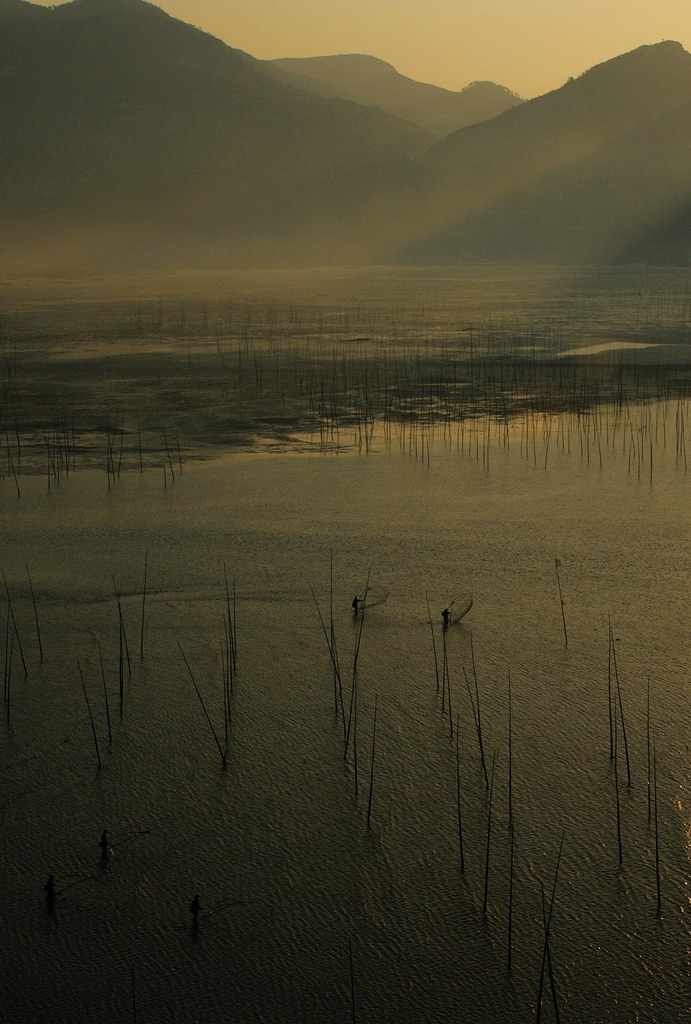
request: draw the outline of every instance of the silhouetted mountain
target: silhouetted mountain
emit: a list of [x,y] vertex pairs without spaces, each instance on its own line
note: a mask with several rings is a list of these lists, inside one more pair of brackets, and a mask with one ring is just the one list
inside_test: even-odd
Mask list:
[[676,42],[667,42],[640,48],[598,66],[555,91],[510,110],[490,122],[463,129],[439,142],[422,158],[424,209],[420,212],[423,237],[408,251],[411,258],[449,261],[466,258],[598,261],[625,260],[688,262],[691,237],[676,227],[677,212],[688,209],[691,198],[691,56]]
[[372,107],[309,93],[289,83],[287,73],[270,62],[261,62],[169,16],[143,0],[81,0],[47,9],[17,0],[0,0],[0,272],[176,264],[276,265],[405,261],[454,262],[466,259],[594,262],[624,260],[688,263],[691,246],[691,56],[676,42],[644,47],[600,65],[559,89],[438,141],[414,125]]
[[180,245],[215,249],[219,257],[280,260],[294,255],[297,241],[318,262],[326,239],[329,254],[349,255],[355,237],[359,248],[369,205],[386,203],[384,191],[428,145],[432,137],[411,124],[354,103],[314,96],[276,81],[251,57],[139,0],[79,0],[51,9],[11,0],[0,0],[0,143],[3,159],[0,186],[2,251],[17,259],[21,251],[57,245],[68,261],[70,249],[103,253],[107,245],[114,259],[148,249],[155,259]]
[[304,88],[326,95],[350,99],[367,106],[374,106],[412,122],[439,136],[444,136],[465,126],[489,119],[523,102],[521,98],[504,87],[491,82],[477,81],[456,92],[419,82],[402,75],[390,64],[374,57],[356,54],[304,58],[281,58],[271,63],[297,76]]

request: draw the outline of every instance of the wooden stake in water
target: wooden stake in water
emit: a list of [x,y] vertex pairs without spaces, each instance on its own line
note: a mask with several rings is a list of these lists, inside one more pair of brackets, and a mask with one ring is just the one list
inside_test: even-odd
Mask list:
[[148,555],[148,547],[145,552],[144,575],[143,584],[141,617],[140,640],[140,659],[143,659],[144,655],[145,612],[147,591]]
[[124,718],[124,658],[123,629],[122,620],[120,617],[119,622],[119,712],[121,720]]
[[102,766],[102,765],[95,726],[89,700],[84,681],[80,662],[78,660],[78,668],[82,687],[88,711],[97,758],[99,770]]
[[615,785],[616,807],[616,814],[619,864],[622,867],[623,859],[621,829],[621,817],[618,770],[618,721],[615,716],[614,727],[614,771]]
[[629,751],[626,732],[623,705],[619,680],[616,653],[613,637],[612,638],[612,653],[619,713],[621,722],[625,753],[627,772],[627,784],[630,789],[631,786],[631,780]]
[[333,601],[333,548],[330,551],[330,571],[329,594],[329,618],[330,622],[329,633],[329,647],[333,669],[334,709],[335,715],[338,715],[339,695],[340,675],[338,671],[338,662],[335,632]]
[[463,671],[476,729],[476,733],[478,737],[481,761],[486,783],[486,788],[489,789],[489,780],[486,768],[481,738],[481,732],[478,725],[478,720],[469,680],[465,669],[464,667]]
[[608,615],[608,704],[609,724],[610,746],[610,759],[614,759],[614,739],[612,709],[612,659],[613,645],[611,619]]
[[647,680],[647,698],[646,731],[647,765],[647,802],[648,824],[650,827],[651,819],[651,745],[650,712],[650,676],[648,673]]
[[327,632],[325,622],[315,594],[313,589],[310,584],[310,590],[320,621],[324,637],[328,647],[333,669],[334,679],[337,683],[337,689],[335,684],[336,714],[338,714],[338,696],[340,695],[341,712],[343,721],[344,741],[346,734],[346,725],[340,671],[337,658],[335,644],[335,638],[332,625],[332,634],[330,638]]
[[178,646],[183,659],[206,718],[220,755],[223,769],[227,767],[227,749],[224,753],[210,717],[207,710],[193,674],[189,665],[188,661],[182,648],[178,640]]
[[662,909],[660,867],[659,834],[658,813],[657,784],[656,753],[655,742],[653,738],[653,784],[654,806],[655,844],[656,880],[657,902],[657,914],[660,915]]
[[354,781],[356,796],[359,792],[358,759],[357,730],[357,695],[358,691],[357,684],[357,669],[355,669],[353,675],[352,703],[353,715],[353,725],[352,734]]
[[439,679],[439,671],[435,635],[431,615],[431,611],[427,591],[425,595],[427,606],[429,623],[430,627],[433,650],[435,670],[436,686],[437,694],[440,690]]
[[223,620],[225,641],[222,647],[225,686],[227,698],[227,704],[229,711],[233,691],[233,687],[230,648],[230,640],[228,624],[225,615]]
[[568,646],[568,638],[565,617],[564,604],[560,579],[559,570],[561,563],[560,559],[556,558],[554,559],[555,569],[558,586],[560,601],[561,614],[562,618],[565,641],[565,645]]
[[137,411],[137,426],[138,436],[139,458],[139,462],[140,474],[143,474],[143,464],[142,441],[141,425],[139,415]]
[[549,942],[552,916],[554,908],[558,877],[564,839],[564,833],[562,833],[556,865],[553,885],[548,915],[546,923],[544,927],[544,942],[537,1003],[536,1020],[539,1022],[541,1018],[542,1004],[542,996],[544,985],[544,977],[547,958],[549,951]]
[[465,868],[463,838],[463,826],[461,796],[460,759],[460,753],[459,738],[460,730],[457,716],[456,739],[456,781],[457,803],[457,811],[460,863],[460,867],[461,873],[464,873]]
[[471,655],[473,672],[475,689],[475,695],[477,712],[476,717],[476,724],[480,751],[483,770],[486,782],[486,788],[490,789],[484,754],[484,750],[482,737],[481,714],[480,702],[479,685],[474,652],[474,645],[472,632],[470,637],[471,649]]
[[508,768],[508,800],[509,828],[513,831],[513,815],[512,792],[512,699],[511,676],[509,669],[508,678],[508,757],[509,761]]
[[355,791],[358,792],[357,753],[357,686],[359,653],[364,625],[366,606],[366,597],[369,592],[370,572],[368,572],[365,596],[361,606],[360,619],[353,660],[353,673],[349,716],[344,747],[344,759],[346,758],[352,730],[353,740],[353,748],[355,783]]
[[119,616],[121,624],[125,655],[126,655],[128,671],[128,679],[131,680],[132,676],[131,662],[123,612],[121,597],[115,584],[115,581],[113,577],[113,583],[115,591],[118,607]]
[[[548,938],[546,944],[546,954],[547,968],[556,1022],[559,1024],[560,1018],[552,961],[550,943]],[[547,920],[546,913],[544,885],[541,883],[541,892],[543,928],[546,932]]]
[[18,631],[13,607],[6,577],[3,570],[3,577],[8,605],[8,607],[12,622],[14,636],[16,639],[22,662],[25,680],[28,678],[28,672],[20,637]]
[[225,749],[228,750],[228,741],[229,705],[229,696],[227,680],[226,665],[226,651],[224,641],[221,641],[220,648],[221,659],[222,681],[223,703],[224,729],[224,735]]
[[375,699],[373,725],[371,759],[370,782],[368,803],[367,822],[367,828],[370,829],[371,825],[371,816],[373,789],[375,754],[377,715],[377,695],[375,692]]
[[27,563],[25,561],[25,566],[27,574],[33,606],[35,623],[36,627],[38,645],[39,649],[40,662],[43,663],[43,652],[40,627],[37,608],[37,604],[31,577]]
[[4,701],[6,704],[8,700],[8,686],[10,658],[10,611],[8,603],[6,611],[5,647],[4,668],[4,685],[3,689]]
[[509,884],[508,922],[507,929],[508,934],[507,945],[507,969],[510,974],[512,965],[512,941],[513,919],[513,899],[514,877],[514,854],[515,830],[512,823],[510,830],[510,861]]
[[9,652],[6,658],[5,700],[6,704],[6,723],[9,727],[10,721],[11,699],[11,685],[12,667],[14,644],[14,634],[10,638]]
[[493,799],[493,788],[496,757],[496,751],[493,756],[489,794],[488,818],[487,827],[486,853],[485,868],[485,878],[483,908],[483,915],[487,915],[490,859],[491,831]]
[[111,722],[109,708],[109,702],[102,653],[99,640],[98,647],[101,673],[104,695],[105,706],[109,739],[109,743],[112,744],[112,737]]
[[226,565],[224,564],[224,576],[226,600],[226,608],[228,625],[229,645],[228,649],[229,657],[229,677],[231,694],[233,687],[233,680],[237,667],[237,643],[236,639],[237,635],[236,622],[236,581],[233,577],[233,590],[232,607],[229,589]]
[[450,676],[448,666],[448,659],[446,642],[445,640],[444,649],[445,669],[446,675],[447,697],[449,722],[450,736],[453,737],[453,723]]

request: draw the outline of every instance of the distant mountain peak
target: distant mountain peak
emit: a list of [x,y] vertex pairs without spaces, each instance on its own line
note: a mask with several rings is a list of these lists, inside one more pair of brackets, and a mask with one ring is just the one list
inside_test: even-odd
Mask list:
[[0,0],[0,14],[13,13],[24,13],[34,11],[43,11],[47,9],[38,7],[38,5],[27,2],[27,0]]
[[685,50],[680,41],[666,40],[653,44],[646,44],[598,64],[585,71],[574,81],[604,77],[615,74],[644,73],[666,73],[678,67],[687,67],[691,61],[691,54]]
[[460,91],[454,91],[412,79],[400,73],[392,64],[371,55],[352,53],[315,57],[278,59],[271,63],[294,76],[301,87],[322,95],[346,98],[363,105],[377,107],[420,126],[438,136],[444,136],[463,126],[492,118],[523,101],[519,96],[504,87],[491,82],[475,82]]
[[[106,7],[113,8],[124,7],[141,6],[147,3],[147,0],[71,0],[70,6],[99,7]],[[156,5],[147,4],[151,7]]]

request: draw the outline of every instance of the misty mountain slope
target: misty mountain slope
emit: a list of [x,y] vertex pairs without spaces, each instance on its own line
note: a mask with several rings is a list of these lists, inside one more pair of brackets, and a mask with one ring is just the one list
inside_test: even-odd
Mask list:
[[458,93],[402,76],[390,63],[360,53],[309,58],[283,58],[270,62],[297,77],[304,87],[328,95],[347,98],[368,106],[374,106],[412,122],[439,136],[444,136],[462,127],[494,117],[506,110],[523,102],[521,98],[502,86],[486,81],[473,82]]
[[689,262],[691,206],[691,55],[672,42],[641,48],[600,65],[559,89],[438,140],[416,126],[371,106],[306,92],[271,62],[261,62],[168,15],[144,0],[78,0],[52,9],[18,0],[0,0],[0,272],[11,273],[151,265],[300,265],[480,260]]
[[123,240],[150,237],[154,231],[185,244],[212,238],[226,248],[268,238],[324,232],[324,225],[352,235],[358,209],[365,218],[368,206],[400,176],[405,177],[411,159],[429,146],[431,135],[387,114],[346,101],[313,96],[266,75],[260,63],[141,0],[78,0],[50,10],[4,0],[0,10],[0,141],[4,161],[0,184],[1,232],[18,246],[81,230],[97,239],[109,232]]
[[[516,258],[594,261],[625,258],[628,251],[636,251],[636,258],[665,259],[663,236],[656,229],[691,197],[691,56],[677,43],[669,42],[640,48],[596,67],[558,90],[516,108],[487,123],[466,128],[442,140],[422,158],[421,235],[409,251],[414,259]],[[641,239],[656,237],[655,251],[643,256]],[[670,243],[669,259],[679,252],[679,242]]]

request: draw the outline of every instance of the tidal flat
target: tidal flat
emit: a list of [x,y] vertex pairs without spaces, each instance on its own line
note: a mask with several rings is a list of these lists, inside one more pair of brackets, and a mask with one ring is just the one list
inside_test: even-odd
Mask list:
[[[689,425],[691,389],[691,288],[684,270],[412,269],[69,282],[5,282],[0,292],[3,397],[0,409],[0,490],[4,699],[0,724],[3,1010],[12,1022],[370,1022],[563,1020],[673,1024],[685,1020],[691,838],[689,751]],[[473,595],[471,611],[444,630],[440,612],[461,595]],[[49,906],[43,887],[51,874],[58,894]],[[378,594],[354,617],[352,599]],[[189,906],[198,893],[202,910],[195,926]]]

